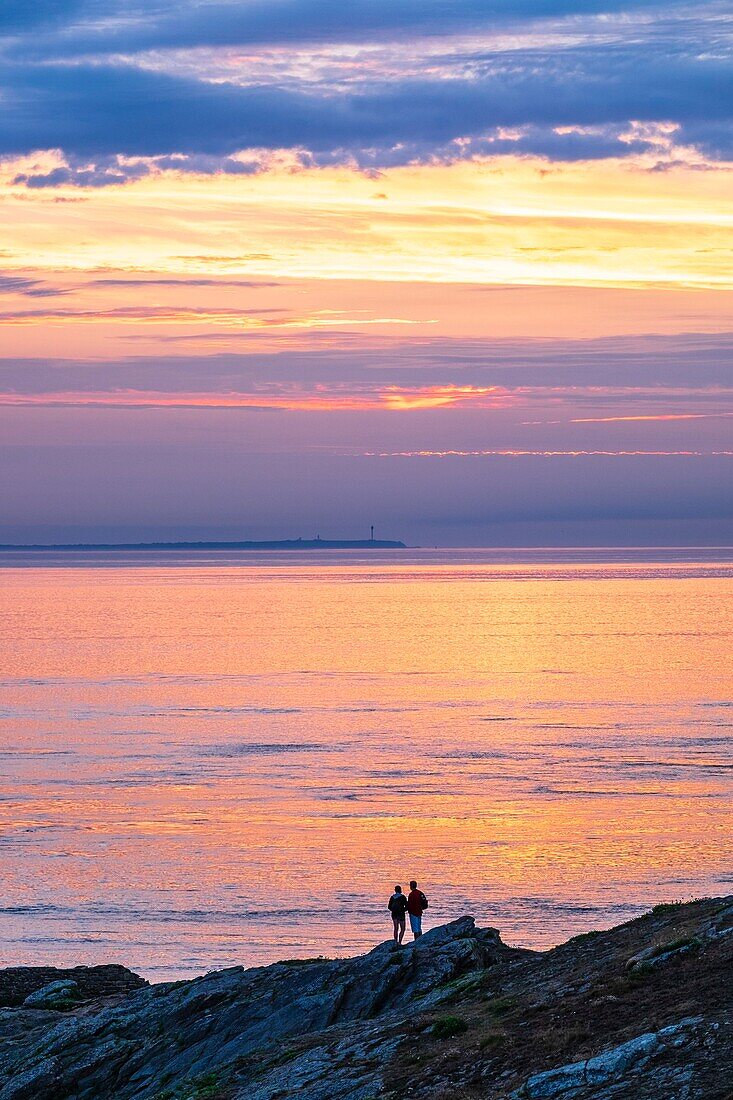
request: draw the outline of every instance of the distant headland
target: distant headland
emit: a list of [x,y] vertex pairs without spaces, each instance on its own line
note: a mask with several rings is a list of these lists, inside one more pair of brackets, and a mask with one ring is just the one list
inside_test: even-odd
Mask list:
[[350,540],[323,539],[317,537],[313,539],[304,539],[249,541],[187,541],[165,542],[113,543],[35,544],[0,544],[0,551],[202,551],[234,551],[238,550],[269,551],[355,550],[378,550],[407,549],[406,544],[401,541],[376,539]]

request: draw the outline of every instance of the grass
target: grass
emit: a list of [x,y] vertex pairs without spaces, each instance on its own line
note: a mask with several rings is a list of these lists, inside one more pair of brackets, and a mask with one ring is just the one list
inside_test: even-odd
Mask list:
[[652,915],[666,915],[676,913],[681,909],[696,904],[708,901],[709,899],[702,897],[695,897],[686,902],[681,900],[677,900],[670,902],[665,902],[655,905],[651,910]]
[[479,972],[461,976],[439,986],[435,991],[439,998],[438,1003],[447,1004],[466,994],[472,990],[477,989],[482,985],[485,979],[483,974]]
[[669,942],[656,945],[648,957],[635,964],[630,971],[630,977],[651,972],[655,967],[655,961],[663,956],[687,949],[696,950],[702,946],[700,939],[693,936],[681,937]]
[[573,1051],[573,1057],[579,1056],[587,1043],[591,1041],[593,1037],[592,1032],[586,1028],[571,1025],[564,1027],[550,1027],[535,1034],[534,1042],[541,1046],[545,1051],[555,1056],[564,1056],[566,1052]]
[[479,1043],[480,1050],[487,1050],[498,1046],[504,1043],[508,1037],[508,1032],[501,1030],[490,1031],[483,1035]]
[[219,1095],[220,1091],[218,1074],[214,1073],[208,1073],[197,1080],[194,1091],[191,1095],[190,1100],[212,1100]]
[[80,998],[67,998],[63,999],[54,1000],[50,1006],[54,1011],[67,1012],[79,1007],[82,1002]]
[[701,942],[699,938],[692,936],[682,937],[661,946],[656,954],[662,954],[675,951],[680,950],[686,947],[697,947],[701,946]]
[[182,1083],[173,1089],[165,1089],[155,1094],[152,1100],[216,1100],[221,1094],[221,1086],[217,1072],[209,1072],[198,1077],[191,1081]]
[[463,1018],[455,1016],[444,1016],[436,1019],[432,1027],[431,1032],[435,1038],[443,1039],[450,1038],[465,1033],[468,1029],[468,1024]]
[[333,961],[324,956],[316,956],[318,957],[292,958],[279,961],[279,964],[292,967],[304,966]]
[[623,978],[619,980],[621,984],[619,988],[627,990],[641,983],[648,977],[653,974],[655,969],[650,960],[645,960],[635,965]]
[[656,916],[661,916],[675,913],[682,907],[683,903],[680,901],[673,901],[675,902],[661,903],[657,904],[652,908],[651,913]]
[[302,1051],[297,1048],[288,1048],[282,1051],[271,1060],[267,1064],[263,1066],[263,1072],[267,1072],[276,1067],[283,1065],[299,1056]]
[[590,931],[578,934],[570,938],[567,942],[567,944],[576,944],[596,938],[602,934],[599,930],[591,930]]

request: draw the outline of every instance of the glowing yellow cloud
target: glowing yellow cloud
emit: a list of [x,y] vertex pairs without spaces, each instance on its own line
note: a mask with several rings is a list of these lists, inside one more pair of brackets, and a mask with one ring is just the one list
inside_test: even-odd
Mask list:
[[[385,169],[377,180],[345,168],[297,169],[286,160],[260,175],[199,177],[168,171],[122,186],[84,191],[70,188],[31,192],[10,184],[20,164],[6,165],[0,186],[0,217],[5,265],[66,270],[109,269],[264,274],[277,277],[386,279],[416,281],[631,287],[646,286],[731,288],[733,275],[729,259],[733,238],[733,193],[731,167],[688,162],[683,151],[658,172],[652,157],[552,165],[539,158],[508,156],[482,161]],[[54,162],[47,154],[43,168]]]

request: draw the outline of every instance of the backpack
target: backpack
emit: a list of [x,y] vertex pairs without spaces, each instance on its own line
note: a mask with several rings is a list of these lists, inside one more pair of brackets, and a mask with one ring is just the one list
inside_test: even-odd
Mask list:
[[404,918],[407,908],[407,897],[403,894],[391,896],[388,902],[388,908],[395,918],[399,919]]
[[421,903],[423,910],[427,909],[429,904],[426,896],[421,890],[420,893]]

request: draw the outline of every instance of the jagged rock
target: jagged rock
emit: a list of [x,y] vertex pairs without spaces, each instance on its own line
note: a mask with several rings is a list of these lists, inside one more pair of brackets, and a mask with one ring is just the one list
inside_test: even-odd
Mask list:
[[[374,1100],[378,1097],[420,1096],[422,1100],[505,1100],[509,1095],[534,1100],[722,1100],[719,1083],[733,1077],[733,1017],[729,981],[733,937],[718,935],[728,926],[731,898],[668,907],[608,932],[580,938],[544,954],[508,948],[494,929],[478,929],[470,916],[431,931],[403,949],[386,942],[360,958],[286,962],[249,970],[236,967],[186,982],[147,986],[127,971],[117,978],[140,987],[123,994],[113,981],[108,996],[90,997],[89,972],[79,1007],[65,1013],[24,1006],[0,1009],[0,1100],[287,1100]],[[624,974],[624,961],[673,944],[679,953],[681,943],[698,942],[695,954],[680,954],[675,965]],[[449,1018],[462,1026],[440,1029]],[[67,982],[76,971],[59,972]]]
[[35,1100],[36,1096],[53,1095],[58,1075],[58,1062],[54,1059],[44,1059],[25,1071],[20,1071],[3,1091],[3,1096],[10,1100]]
[[426,933],[419,941],[398,949],[389,941],[356,959],[275,964],[266,968],[223,970],[189,982],[152,987],[130,995],[122,1005],[64,1021],[45,1031],[39,1043],[30,1039],[22,1056],[14,1048],[8,1057],[0,1044],[0,1100],[16,1100],[14,1077],[27,1072],[41,1053],[55,1065],[56,1077],[51,1088],[38,1081],[34,1100],[61,1100],[65,1097],[92,1100],[106,1094],[138,1100],[154,1094],[166,1073],[180,1079],[214,1071],[272,1043],[383,1014],[405,1012],[446,983],[470,971],[487,967],[498,959],[525,954],[506,947],[494,929],[477,929],[473,918],[466,917]]
[[605,1085],[626,1075],[635,1073],[652,1058],[670,1046],[680,1046],[686,1043],[703,1022],[701,1017],[683,1020],[658,1032],[647,1033],[589,1059],[562,1066],[533,1076],[518,1090],[513,1094],[518,1100],[546,1100],[558,1096],[566,1096],[585,1088]]
[[146,981],[123,966],[114,963],[91,967],[81,966],[69,969],[61,969],[53,967],[14,967],[0,970],[0,1007],[10,1007],[20,1005],[34,992],[57,981],[73,981],[78,986],[82,999],[88,1000],[125,994],[148,985]]
[[701,942],[699,938],[692,938],[683,941],[671,943],[667,945],[656,945],[634,955],[627,961],[625,969],[630,972],[647,971],[665,965],[672,960],[683,957],[697,950]]
[[78,984],[74,981],[69,979],[52,982],[31,993],[23,1002],[23,1008],[35,1008],[62,1011],[79,1003],[83,999]]

